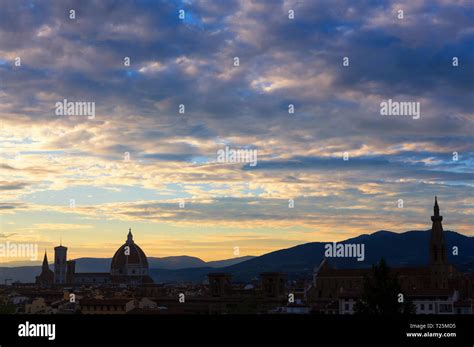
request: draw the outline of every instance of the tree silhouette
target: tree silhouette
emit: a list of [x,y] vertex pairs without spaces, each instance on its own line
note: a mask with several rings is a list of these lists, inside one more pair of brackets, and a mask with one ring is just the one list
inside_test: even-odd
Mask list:
[[14,305],[10,303],[0,303],[0,314],[14,314],[16,310],[15,305]]
[[[363,290],[361,298],[356,304],[354,308],[356,314],[411,314],[415,313],[415,308],[412,302],[406,298],[402,291],[396,274],[392,274],[383,257],[378,264],[373,265],[371,274],[364,277],[364,281]],[[400,293],[402,296],[404,302],[400,302]]]

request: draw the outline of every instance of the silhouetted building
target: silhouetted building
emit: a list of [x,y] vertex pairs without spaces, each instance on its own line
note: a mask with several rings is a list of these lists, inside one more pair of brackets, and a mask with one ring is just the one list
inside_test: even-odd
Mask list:
[[[433,221],[429,246],[429,265],[417,267],[397,267],[390,270],[397,275],[403,292],[414,300],[418,313],[452,313],[453,303],[459,299],[459,289],[465,297],[469,295],[469,287],[472,281],[465,275],[456,270],[455,266],[448,264],[446,244],[437,199],[435,196],[434,215],[430,218]],[[334,303],[339,300],[339,313],[353,313],[354,304],[361,296],[363,290],[364,276],[370,276],[372,272],[371,268],[349,269],[339,269],[332,267],[326,257],[314,271],[312,287],[308,291],[308,296],[313,302],[318,312],[327,313],[334,313]],[[327,307],[332,307],[328,312]]]
[[[61,245],[54,248],[55,252],[54,268],[53,279],[54,284],[65,285],[100,285],[116,283],[117,284],[129,284],[154,283],[149,274],[148,263],[147,258],[144,252],[134,241],[130,228],[127,240],[115,253],[112,260],[110,272],[76,273],[76,262],[72,260],[67,261],[67,248]],[[48,273],[47,264],[46,254],[42,272],[37,278],[37,283],[47,283],[48,279],[51,275]]]
[[75,271],[75,266],[76,264],[74,260],[69,260],[68,262],[67,260],[66,267],[67,270],[66,275],[66,280],[67,284],[72,284],[74,283]]
[[446,246],[443,228],[441,223],[443,218],[439,213],[439,208],[437,200],[435,196],[434,215],[430,217],[433,222],[430,243],[430,249],[429,253],[430,257],[431,279],[431,286],[437,289],[439,288],[444,289],[448,287],[448,276],[452,274],[452,269],[448,263]]
[[282,298],[287,296],[286,289],[286,274],[278,272],[265,272],[260,275],[262,280],[262,286],[263,296],[267,298]]
[[54,280],[55,284],[65,284],[66,282],[66,274],[67,270],[66,266],[67,252],[67,248],[61,245],[54,248],[55,252],[54,265]]
[[210,291],[211,296],[216,297],[221,297],[230,295],[232,290],[231,275],[226,273],[210,273],[208,275]]
[[55,283],[54,282],[54,273],[51,269],[50,271],[46,252],[45,250],[44,258],[42,266],[42,270],[40,275],[36,277],[36,283],[41,286],[43,287],[50,286]]
[[85,299],[81,300],[79,304],[81,313],[86,314],[124,314],[131,310],[135,308],[134,300],[127,298],[115,298],[113,299]]
[[132,283],[136,284],[141,283],[149,283],[153,282],[149,276],[149,268],[147,258],[142,249],[134,242],[132,233],[130,228],[126,242],[117,250],[112,259],[110,274],[114,283]]

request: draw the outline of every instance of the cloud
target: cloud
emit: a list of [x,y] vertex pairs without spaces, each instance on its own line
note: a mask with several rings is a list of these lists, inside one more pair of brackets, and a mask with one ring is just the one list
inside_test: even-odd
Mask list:
[[0,182],[0,190],[21,190],[29,186],[29,184],[25,182],[17,182],[13,183],[7,182]]
[[[2,79],[0,114],[2,118],[0,178],[2,192],[0,208],[4,215],[22,217],[25,212],[46,213],[71,214],[67,207],[71,194],[77,198],[76,215],[99,220],[101,210],[107,219],[176,223],[231,224],[249,228],[257,224],[286,227],[292,223],[314,228],[323,222],[326,233],[347,221],[333,216],[340,211],[359,214],[347,227],[354,232],[364,229],[362,224],[377,221],[396,228],[398,216],[411,225],[419,224],[434,195],[444,196],[460,230],[468,230],[472,223],[465,216],[472,187],[474,155],[472,143],[474,101],[472,97],[474,14],[470,1],[286,1],[171,2],[167,1],[121,3],[106,1],[71,4],[59,1],[36,3],[3,2],[0,17],[0,72]],[[216,164],[216,151],[224,145],[258,148],[258,165],[254,168],[241,164]],[[421,102],[421,119],[380,116],[380,102],[387,99]],[[63,99],[96,102],[96,118],[55,116],[54,104]],[[403,197],[410,207],[402,217],[391,210],[395,200]],[[289,198],[297,198],[300,209],[291,214],[284,207]],[[176,208],[178,199],[188,199],[193,209],[183,211]],[[69,19],[68,12],[72,5],[77,13],[76,21]],[[186,20],[178,19],[178,9],[185,9]],[[452,67],[452,57],[459,57],[459,67]],[[295,10],[295,20],[288,19],[288,10]],[[404,10],[404,20],[397,19],[397,10]],[[342,57],[348,57],[351,65],[343,67]],[[21,57],[21,67],[14,66],[14,58]],[[295,106],[295,114],[288,114],[288,104]],[[131,66],[124,66],[124,57],[130,57]],[[342,161],[343,152],[349,152],[349,161]],[[178,113],[180,104],[185,105],[185,114]],[[87,200],[81,192],[86,191],[93,197]],[[30,224],[49,224],[37,219]],[[234,57],[239,57],[240,65],[234,66]]]
[[74,224],[64,223],[65,224],[57,223],[41,223],[39,224],[33,224],[32,228],[36,230],[77,230],[90,229],[94,227],[93,225],[78,224]]
[[9,233],[11,234],[0,233],[0,239],[4,239],[17,235],[17,233]]

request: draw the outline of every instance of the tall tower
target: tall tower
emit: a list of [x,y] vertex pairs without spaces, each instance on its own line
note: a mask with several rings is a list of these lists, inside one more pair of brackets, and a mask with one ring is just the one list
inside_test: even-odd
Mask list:
[[448,277],[450,272],[450,268],[447,257],[447,252],[443,229],[441,224],[443,217],[440,216],[438,202],[435,196],[434,215],[430,217],[432,221],[432,227],[429,250],[430,259],[431,281],[431,287],[438,289],[444,289],[448,287]]
[[57,284],[66,284],[66,280],[67,266],[66,262],[67,254],[67,249],[68,248],[61,245],[54,248],[55,252],[54,269],[54,283]]
[[448,263],[447,260],[446,243],[445,245],[444,233],[441,222],[443,218],[439,213],[439,208],[437,200],[435,196],[434,215],[430,217],[433,222],[430,243],[430,265],[444,265]]

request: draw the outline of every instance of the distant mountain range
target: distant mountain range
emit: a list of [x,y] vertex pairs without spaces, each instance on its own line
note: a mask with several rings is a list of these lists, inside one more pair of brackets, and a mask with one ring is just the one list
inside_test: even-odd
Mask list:
[[[288,273],[289,278],[306,277],[310,276],[315,266],[319,265],[324,258],[325,242],[312,242],[281,250],[276,251],[257,257],[244,257],[215,262],[205,262],[198,258],[185,256],[160,258],[149,257],[150,274],[156,283],[185,282],[202,282],[206,280],[208,273],[217,271],[230,273],[236,282],[246,282],[257,278],[261,272],[279,271]],[[344,243],[363,243],[365,247],[365,259],[359,262],[354,258],[331,258],[331,263],[335,266],[341,268],[369,267],[383,257],[391,267],[412,266],[423,266],[429,263],[429,242],[431,229],[425,231],[410,231],[402,233],[396,233],[388,231],[378,231],[370,235],[366,234],[340,242]],[[451,264],[455,265],[461,271],[474,273],[474,237],[470,237],[451,231],[445,231],[445,237],[448,250],[448,258]],[[41,267],[18,267],[16,268],[0,268],[0,284],[5,277],[26,282],[32,281],[39,272]],[[76,272],[100,272],[109,271],[111,258],[79,258],[76,267]],[[454,245],[458,247],[458,255],[453,255],[452,249]]]
[[[337,268],[361,268],[368,267],[377,262],[383,257],[391,267],[416,266],[423,266],[429,264],[429,242],[431,230],[425,231],[410,231],[402,233],[396,233],[388,231],[379,231],[369,235],[366,234],[340,242],[344,243],[363,243],[365,247],[365,260],[360,262],[353,258],[331,258],[330,262]],[[276,251],[218,270],[232,274],[234,282],[246,282],[257,278],[261,272],[269,272],[276,271],[288,273],[289,278],[307,277],[311,276],[314,267],[320,264],[324,257],[324,250],[325,242],[314,242],[300,245],[290,248]],[[474,237],[470,237],[451,231],[445,231],[445,238],[448,250],[448,260],[461,271],[474,273]],[[172,271],[168,270],[156,269],[151,270],[151,275],[156,282],[177,282],[184,281],[201,282],[205,280],[208,273],[216,270],[208,268],[198,268],[196,269],[181,269]],[[452,246],[458,246],[458,256],[453,255]]]
[[[174,270],[186,268],[200,268],[204,267],[215,268],[220,268],[230,266],[254,258],[253,256],[238,257],[224,260],[206,262],[199,258],[188,256],[170,256],[161,258],[155,257],[148,257],[149,268],[151,269],[155,268],[169,270]],[[78,258],[76,261],[76,272],[105,272],[110,271],[111,258]]]
[[[172,256],[163,258],[153,257],[148,257],[149,266],[150,270],[154,268],[168,270],[203,268],[205,267],[211,269],[221,268],[233,265],[254,258],[253,256],[247,256],[239,257],[223,260],[206,262],[199,258],[188,256]],[[35,262],[35,266],[22,266],[25,264],[31,264],[31,262],[26,262],[13,262],[5,264],[6,266],[0,267],[0,285],[8,278],[14,281],[29,282],[34,282],[36,277],[41,271],[41,262]],[[109,272],[112,258],[76,258],[76,272]],[[50,262],[50,268],[53,269],[53,266]]]

